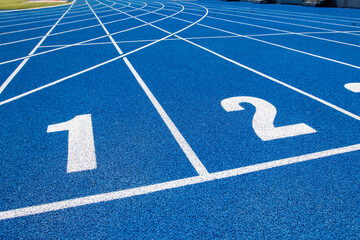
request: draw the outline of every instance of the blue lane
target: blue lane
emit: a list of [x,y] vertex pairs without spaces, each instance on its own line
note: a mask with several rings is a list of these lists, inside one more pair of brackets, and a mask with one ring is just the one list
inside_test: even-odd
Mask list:
[[[326,41],[318,39],[315,39],[303,36],[295,35],[288,35],[286,36],[262,36],[255,38],[260,39],[287,47],[313,54],[339,61],[340,61],[360,67],[360,44],[358,47]],[[352,39],[352,36],[347,37]]]
[[314,15],[320,17],[328,17],[330,16],[335,18],[346,19],[351,18],[359,20],[358,10],[342,8],[324,8],[304,7],[296,5],[261,4],[255,4],[243,2],[240,3],[236,2],[227,2],[225,5],[217,0],[208,0],[201,5],[208,7],[232,8],[244,8],[253,10],[270,11],[283,11],[286,13],[294,13],[310,15]]
[[[53,25],[40,25],[36,27],[41,27],[38,29],[31,29],[31,27],[30,26],[28,31],[15,32],[11,29],[7,32],[2,32],[5,33],[0,35],[0,40],[1,48],[5,49],[9,46],[10,48],[19,43],[33,40],[37,40],[39,42],[46,33],[50,30]],[[54,23],[51,24],[55,24],[55,21]],[[35,27],[37,26],[32,26]]]
[[[0,189],[1,195],[1,210],[6,210],[106,192],[152,184],[196,175],[195,171],[146,96],[132,75],[123,62],[115,62],[105,67],[98,69],[16,101],[2,106],[1,111],[1,137],[7,141],[1,141],[1,172],[0,178],[3,179]],[[67,132],[51,133],[46,132],[47,126],[53,124],[67,121],[81,114],[91,114],[96,148],[97,170],[66,174],[67,154]]]
[[[0,33],[3,34],[8,34],[14,31],[17,31],[27,29],[36,28],[45,26],[49,26],[48,29],[50,29],[51,28],[53,24],[55,24],[58,19],[59,18],[51,20],[45,21],[37,22],[26,24],[22,24],[18,25],[10,24],[3,25],[0,29]],[[27,38],[29,33],[27,32],[21,32],[21,35],[19,35],[20,39],[24,39]],[[12,40],[10,36],[10,39],[5,39],[0,42],[8,42]],[[31,31],[30,32],[30,33],[39,31],[39,30],[33,31],[35,30]],[[40,32],[44,30],[40,29],[40,31]],[[3,35],[1,36],[5,36],[7,35]]]
[[[276,27],[284,25],[287,26],[291,26],[293,30],[298,29],[295,27],[307,26],[315,28],[313,29],[320,28],[339,31],[355,31],[360,29],[356,26],[355,22],[340,22],[332,23],[325,20],[317,19],[308,19],[301,16],[289,15],[285,16],[274,13],[262,13],[254,12],[250,10],[245,11],[243,10],[238,11],[236,10],[221,10],[211,9],[211,11],[216,12],[219,16],[224,17],[236,18],[247,21],[254,21],[254,23],[264,24],[270,27],[271,26]],[[295,26],[299,24],[301,26]]]
[[[6,45],[0,46],[0,50],[1,52],[5,52],[7,54],[1,54],[0,57],[0,61],[3,62],[12,60],[23,57],[28,56],[28,55],[38,43],[40,40],[38,39],[34,39],[36,40],[32,40],[19,43]],[[20,62],[17,63],[20,64]]]
[[[193,41],[197,43],[217,52],[277,79],[314,95],[341,107],[356,114],[359,114],[358,101],[360,96],[349,91],[344,88],[345,84],[351,82],[358,82],[360,72],[357,69],[347,66],[284,49],[248,39],[238,38],[228,38],[226,39],[198,40]],[[356,59],[358,52],[356,47],[352,53],[347,45],[344,52],[342,48],[332,48],[331,55],[338,54],[335,59],[340,59],[344,58],[348,59],[350,63],[356,63],[350,59]],[[322,45],[319,40],[317,51],[323,51]],[[304,45],[301,49],[308,48],[317,48],[314,46],[308,46]],[[300,44],[300,40],[292,44]],[[347,55],[343,54],[347,51]],[[281,37],[276,38],[281,40]]]
[[[118,56],[117,51],[110,45],[104,45],[100,47],[95,45],[93,46],[84,46],[72,47],[57,51],[31,58],[26,65],[22,68],[20,73],[16,76],[2,94],[1,93],[0,99],[4,100],[15,96],[34,89],[83,70]],[[44,50],[48,50],[46,47]]]
[[[341,41],[347,43],[353,44],[360,45],[360,36],[351,35],[347,34],[338,33],[336,34],[310,34],[310,35],[318,37],[325,38],[337,41]],[[354,34],[358,34],[360,33],[356,33]]]
[[[153,91],[178,127],[208,169],[212,172],[290,157],[360,143],[360,135],[351,130],[359,126],[360,122],[321,104],[309,98],[252,73],[202,50],[183,42],[167,41],[131,55],[129,59],[136,67],[140,75]],[[255,108],[250,105],[244,103],[245,111],[227,113],[220,104],[223,99],[237,96],[250,96],[266,100],[277,108],[278,115],[275,120],[275,126],[281,126],[299,123],[305,123],[315,129],[317,133],[264,142],[256,135],[251,125]],[[239,55],[242,51],[232,49],[235,55]],[[326,91],[328,85],[323,85],[321,90]],[[171,67],[172,71],[162,71]],[[238,43],[232,46],[242,45]]]

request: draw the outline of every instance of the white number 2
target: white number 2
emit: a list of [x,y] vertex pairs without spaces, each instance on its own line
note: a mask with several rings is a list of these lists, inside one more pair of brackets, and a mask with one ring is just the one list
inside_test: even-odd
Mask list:
[[69,131],[68,138],[68,152],[67,173],[77,172],[82,171],[95,169],[97,167],[95,151],[92,123],[90,113],[85,115],[79,115],[70,120],[69,121],[48,126],[47,131],[49,133],[57,132],[62,131]]
[[253,128],[258,137],[265,141],[290,137],[307,134],[314,133],[317,131],[303,123],[279,127],[275,127],[273,123],[276,116],[277,111],[275,107],[270,103],[264,100],[258,98],[245,96],[241,96],[239,97],[235,97],[224,99],[221,103],[222,107],[228,112],[245,110],[240,105],[240,103],[249,103],[253,105],[256,109],[252,122]]

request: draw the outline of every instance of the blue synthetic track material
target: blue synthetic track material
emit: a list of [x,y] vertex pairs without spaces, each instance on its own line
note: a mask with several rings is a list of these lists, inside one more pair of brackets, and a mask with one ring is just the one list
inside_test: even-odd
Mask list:
[[[226,2],[213,0],[185,1],[76,0],[73,4],[58,7],[19,11],[0,11],[0,239],[360,239],[360,106],[360,10]],[[67,173],[71,137],[68,130],[48,133],[48,126],[65,122],[85,114],[90,115],[95,149],[96,169]],[[264,121],[268,107],[264,110],[247,102],[239,103],[243,110],[227,111],[222,101],[229,98],[246,96],[266,101],[276,108],[275,127],[304,123],[315,132],[265,141],[254,128],[253,118],[255,114]],[[270,128],[265,126],[258,131],[268,132]],[[355,88],[346,87],[351,82]]]

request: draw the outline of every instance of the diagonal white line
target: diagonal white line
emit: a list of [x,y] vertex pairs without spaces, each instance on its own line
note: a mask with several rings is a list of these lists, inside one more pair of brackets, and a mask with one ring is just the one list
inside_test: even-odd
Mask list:
[[[94,25],[93,25],[77,28],[64,31],[51,34],[48,36],[55,36],[63,34],[70,33],[100,26],[100,24],[96,24]],[[9,45],[23,42],[30,41],[36,39],[42,38],[44,36],[36,36],[38,37],[34,37],[23,39],[12,41],[10,42],[0,43],[0,46]],[[91,20],[96,19],[95,17],[91,18],[83,19],[75,21],[57,24],[59,25],[57,26],[71,24],[79,22]],[[130,19],[128,18],[123,18],[104,23],[105,25],[123,21]],[[116,13],[114,14],[106,15],[101,17],[107,17],[116,15],[120,15],[123,13]],[[146,7],[146,5],[142,6],[144,7],[133,9],[134,10],[129,10],[129,12],[138,10],[139,9]],[[17,32],[28,31],[29,29],[26,29],[24,30],[14,31]],[[145,15],[150,13],[142,13],[144,14],[139,14],[141,15]],[[118,9],[121,9],[129,6],[125,6],[120,8]],[[40,27],[38,28],[33,28],[36,29],[44,28],[44,27]],[[10,33],[3,33],[6,34],[12,34]],[[45,26],[45,27],[49,27],[50,26]],[[30,30],[34,30],[32,29],[30,29]]]
[[[267,27],[259,25],[251,24],[238,21],[235,21],[223,18],[213,17],[208,17],[210,18],[229,22],[252,26],[259,28],[267,29],[277,31],[289,33],[306,37],[335,43],[356,47],[360,47],[360,45],[348,43],[320,37],[299,33],[289,31],[275,28]],[[245,16],[241,15],[235,15],[231,14],[223,13],[216,11],[217,14],[228,16],[233,16],[241,18],[245,18],[263,21],[275,22],[276,23],[294,25],[300,25],[298,24],[293,24],[279,21],[275,21],[266,19],[250,17]],[[332,31],[328,33],[336,33],[341,32],[328,29],[320,28],[316,28],[302,25],[305,27],[317,29],[321,30],[330,31]],[[343,32],[341,33],[354,35],[355,34],[351,31],[342,31]]]
[[[265,21],[277,22],[285,24],[294,25],[312,28],[323,29],[325,28],[316,27],[307,25],[298,24],[294,22],[295,20],[300,21],[302,21],[314,23],[318,23],[326,25],[331,25],[331,26],[335,25],[339,25],[343,27],[354,28],[359,29],[360,27],[355,26],[351,25],[347,25],[331,23],[323,23],[316,21],[306,20],[302,20],[298,18],[280,17],[281,16],[270,15],[255,13],[243,12],[245,11],[240,12],[236,11],[236,13],[240,14],[255,15],[267,17],[278,18],[286,20],[292,20],[289,22],[284,22],[268,19],[261,19]],[[215,12],[215,10],[217,11],[234,12],[229,10],[224,10],[214,9]],[[348,34],[359,36],[358,34],[354,34],[350,33]],[[241,17],[250,18],[252,17],[247,17],[243,15]],[[329,29],[331,31],[337,31],[333,29]],[[219,13],[222,14],[224,13]]]
[[[15,24],[5,25],[0,25],[0,28],[6,28],[10,27],[19,26],[30,25],[36,23],[40,23],[52,21],[59,19],[57,18],[50,18],[52,19],[41,20],[33,21],[31,22],[27,21]],[[76,17],[83,16],[91,14],[92,13],[86,13],[86,14],[71,16],[67,18],[72,18]],[[72,5],[75,3],[70,4]]]
[[[228,35],[219,35],[221,36],[216,36],[196,37],[187,37],[184,39],[192,40],[211,39],[232,38],[242,38],[242,36]],[[271,33],[267,34],[261,34],[243,35],[246,36],[253,37],[274,36],[295,35],[298,33]],[[140,40],[135,40],[121,41],[117,41],[115,42],[119,44],[128,43],[134,43],[149,42],[156,41],[156,39],[142,39]],[[77,45],[78,46],[83,46],[100,45],[113,44],[110,42],[98,42],[94,43],[88,43]],[[42,48],[55,48],[67,46],[68,45],[47,45],[45,46],[43,45],[39,47]],[[303,34],[328,34],[329,32],[300,32]],[[165,41],[182,41],[181,39],[177,38],[173,38],[164,40]],[[334,32],[330,32],[331,35],[332,34],[337,34]],[[105,22],[104,25],[106,24]]]
[[[270,9],[263,9],[252,7],[231,7],[222,5],[221,8],[221,9],[240,10],[249,10],[261,12],[271,12],[275,14],[280,14],[282,13],[288,15],[294,16],[294,14],[305,15],[303,16],[309,15],[306,17],[314,17],[319,18],[321,15],[321,19],[325,19],[322,17],[331,17],[332,20],[337,20],[346,19],[354,21],[360,21],[360,18],[350,17],[339,16],[333,15],[328,15],[324,14],[318,15],[320,14],[314,14],[302,12],[289,11],[285,11]],[[207,4],[207,6],[219,8],[220,6],[216,4]]]
[[[25,58],[12,73],[0,87],[0,94],[1,94],[12,80],[18,73],[23,67],[27,62],[29,59],[30,58]],[[58,20],[53,26],[39,42],[29,54],[28,56],[29,56],[35,53],[35,52],[39,47],[45,40],[47,37],[53,30],[56,26],[69,11],[72,7],[76,1],[76,0],[70,5],[70,6],[67,10]]]
[[[176,32],[162,38],[150,43],[133,50],[122,55],[111,59],[83,70],[60,79],[37,88],[16,96],[0,102],[0,106],[6,104],[24,97],[42,90],[55,85],[62,82],[70,79],[74,77],[95,69],[122,58],[153,45],[170,37],[175,35],[175,34],[184,30],[188,28],[189,27],[186,27]],[[165,19],[180,13],[180,11],[164,18],[155,21],[153,22],[157,22]],[[140,26],[145,26],[148,24],[144,24]],[[100,38],[107,37],[105,36],[104,36]],[[113,35],[115,34],[110,34]]]
[[[225,30],[217,28],[202,24],[199,23],[198,25],[226,33],[237,36],[242,37],[256,41],[270,45],[285,49],[303,54],[318,58],[329,61],[348,66],[353,68],[360,69],[360,66],[344,62],[330,58],[329,58],[303,51],[277,44],[263,40],[244,35],[239,34]],[[233,22],[234,21],[218,18],[213,17],[209,17],[207,18],[211,18],[223,21]],[[188,21],[180,18],[173,17],[173,19],[177,19],[178,20],[187,22]],[[240,24],[251,25],[249,24],[243,23],[241,22],[236,22]],[[190,14],[193,15],[197,16],[200,14]],[[185,14],[189,14],[191,13],[187,13]],[[308,35],[304,35],[302,36],[306,36]]]
[[[244,25],[265,29],[288,33],[316,39],[335,43],[351,46],[356,47],[360,47],[360,45],[343,42],[325,38],[308,35],[304,33],[298,33],[280,29],[269,27],[254,24],[238,21],[231,20],[223,18],[209,16],[208,18],[223,21]],[[323,28],[315,27],[311,26],[279,21],[272,20],[260,18],[250,17],[242,15],[237,15],[226,13],[222,13],[219,9],[215,9],[218,11],[211,11],[214,13],[227,16],[234,16],[240,18],[252,19],[257,20],[263,21],[272,22],[288,25],[297,26],[314,29],[326,31],[330,31],[327,33],[340,33],[354,35],[359,36],[359,35],[355,33],[358,31],[339,31]],[[197,14],[184,12],[185,14],[194,15],[199,15]],[[199,10],[193,10],[196,11],[201,11]]]
[[[19,16],[14,17],[12,18],[16,18],[15,19],[3,21],[0,21],[0,25],[3,27],[9,27],[13,25],[8,25],[4,26],[3,24],[9,22],[17,22],[27,20],[29,20],[41,18],[49,18],[49,17],[62,15],[63,11],[63,9],[61,12],[59,11],[58,10],[56,14],[46,14],[42,16],[34,17],[29,17],[23,18]],[[84,11],[74,11],[74,7],[72,13],[72,14],[82,12]],[[55,18],[53,19],[48,19],[45,21],[51,20],[55,20],[59,18]],[[34,22],[31,22],[27,21],[26,24],[32,23]],[[72,18],[70,17],[65,17],[65,19],[70,18]],[[73,17],[77,17],[78,15],[75,15],[76,16],[71,16]],[[20,25],[24,23],[22,23],[17,24]],[[90,13],[89,13],[85,15],[92,14]],[[79,15],[80,16],[82,16],[83,15]],[[99,3],[98,5],[100,5]],[[41,21],[43,21],[42,19]]]
[[[313,19],[328,20],[334,21],[347,22],[352,23],[360,21],[360,19],[353,18],[349,17],[344,17],[332,15],[327,15],[321,14],[323,15],[316,14],[312,14],[300,12],[283,11],[270,9],[266,9],[265,11],[261,9],[253,8],[244,8],[240,7],[238,8],[222,7],[221,9],[231,10],[238,11],[252,11],[262,13],[264,12],[274,14],[289,16],[293,16],[309,18]],[[217,9],[219,9],[218,5],[217,7],[216,5]],[[331,17],[332,18],[327,18],[327,17]]]
[[[31,56],[20,57],[18,58],[2,62],[0,62],[0,65],[8,64],[9,63],[22,60],[26,58],[29,58],[46,54],[52,52],[75,46],[85,43],[90,42],[107,37],[109,35],[105,35],[103,36],[102,36],[90,39],[72,44],[66,45],[66,46],[50,50],[39,53],[32,54]],[[141,28],[147,25],[148,24],[143,24],[141,25],[123,30],[110,34],[112,36],[129,31],[130,31]],[[149,11],[146,13],[141,14],[138,16],[142,15],[146,15],[152,13],[156,13],[154,12],[159,11],[163,9],[161,8],[159,8],[153,11]],[[167,17],[153,21],[154,22],[158,22],[163,20],[169,17],[170,16],[164,15]],[[120,20],[124,20],[126,19],[122,19]],[[177,14],[172,14],[174,15],[178,14],[176,13]]]
[[[42,26],[33,28],[29,28],[12,31],[4,32],[5,33],[0,33],[0,36],[5,35],[7,35],[21,32],[38,30],[39,29],[45,28],[53,26],[54,25],[46,25]],[[66,23],[59,23],[58,26],[68,25],[71,24],[80,22],[84,22],[95,19],[95,17],[90,17],[92,18],[86,18],[78,20],[65,22]],[[103,16],[101,17],[107,17],[117,15],[122,15],[119,13],[111,14]],[[107,10],[105,11],[101,11],[101,13],[110,12],[112,12],[112,10]],[[121,7],[122,8],[124,8],[131,5],[129,5]],[[35,38],[31,38],[29,39],[33,39]],[[43,36],[38,37],[39,38]],[[78,17],[77,15],[76,17]],[[71,18],[70,16],[69,18]]]
[[[145,83],[141,77],[127,58],[123,58],[125,63],[128,67],[147,96],[163,120],[166,125],[181,148],[189,160],[192,165],[198,173],[200,175],[204,175],[209,174],[207,170],[190,146],[166,112],[150,90]],[[91,10],[102,26],[104,30],[109,37],[112,43],[120,55],[124,54],[118,45],[108,31],[102,22],[98,17],[89,4],[87,0],[85,0],[89,6]],[[203,18],[206,16],[204,14]],[[193,26],[196,22],[192,24]]]
[[294,157],[277,160],[223,171],[192,177],[151,185],[129,189],[105,193],[88,196],[50,203],[27,207],[4,211],[0,212],[0,220],[4,220],[51,212],[66,209],[93,204],[106,202],[116,200],[153,193],[166,190],[189,186],[201,183],[233,177],[274,168],[308,161],[351,152],[360,150],[360,144],[354,145],[317,152]]
[[[247,66],[236,61],[226,57],[209,49],[181,37],[177,35],[173,35],[197,47],[215,55],[223,59],[241,67],[252,72],[265,78],[281,85],[299,93],[319,102],[336,110],[348,116],[360,121],[360,116],[359,116],[339,107],[333,104],[315,96],[290,85],[274,78],[261,72]],[[169,32],[163,29],[152,24],[149,24],[149,25],[166,33],[170,33]],[[214,29],[225,32],[230,33],[232,32],[225,31],[215,28],[212,29]],[[211,28],[213,27],[206,26],[207,25],[197,24],[200,25],[204,26]],[[137,19],[143,22],[147,22],[146,21],[139,19]],[[239,36],[243,36],[244,35],[234,34]],[[179,18],[173,17],[174,19],[178,19]],[[245,37],[248,38],[253,39],[253,38],[249,37]],[[360,67],[355,66],[355,67],[360,68]]]

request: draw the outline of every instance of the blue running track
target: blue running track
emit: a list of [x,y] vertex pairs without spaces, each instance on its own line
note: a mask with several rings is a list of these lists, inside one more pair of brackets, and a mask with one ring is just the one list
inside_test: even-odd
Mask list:
[[0,12],[0,239],[360,239],[360,9],[311,8],[287,5],[262,5],[240,2],[224,2],[215,0],[163,1],[77,0],[71,4],[41,9]]

